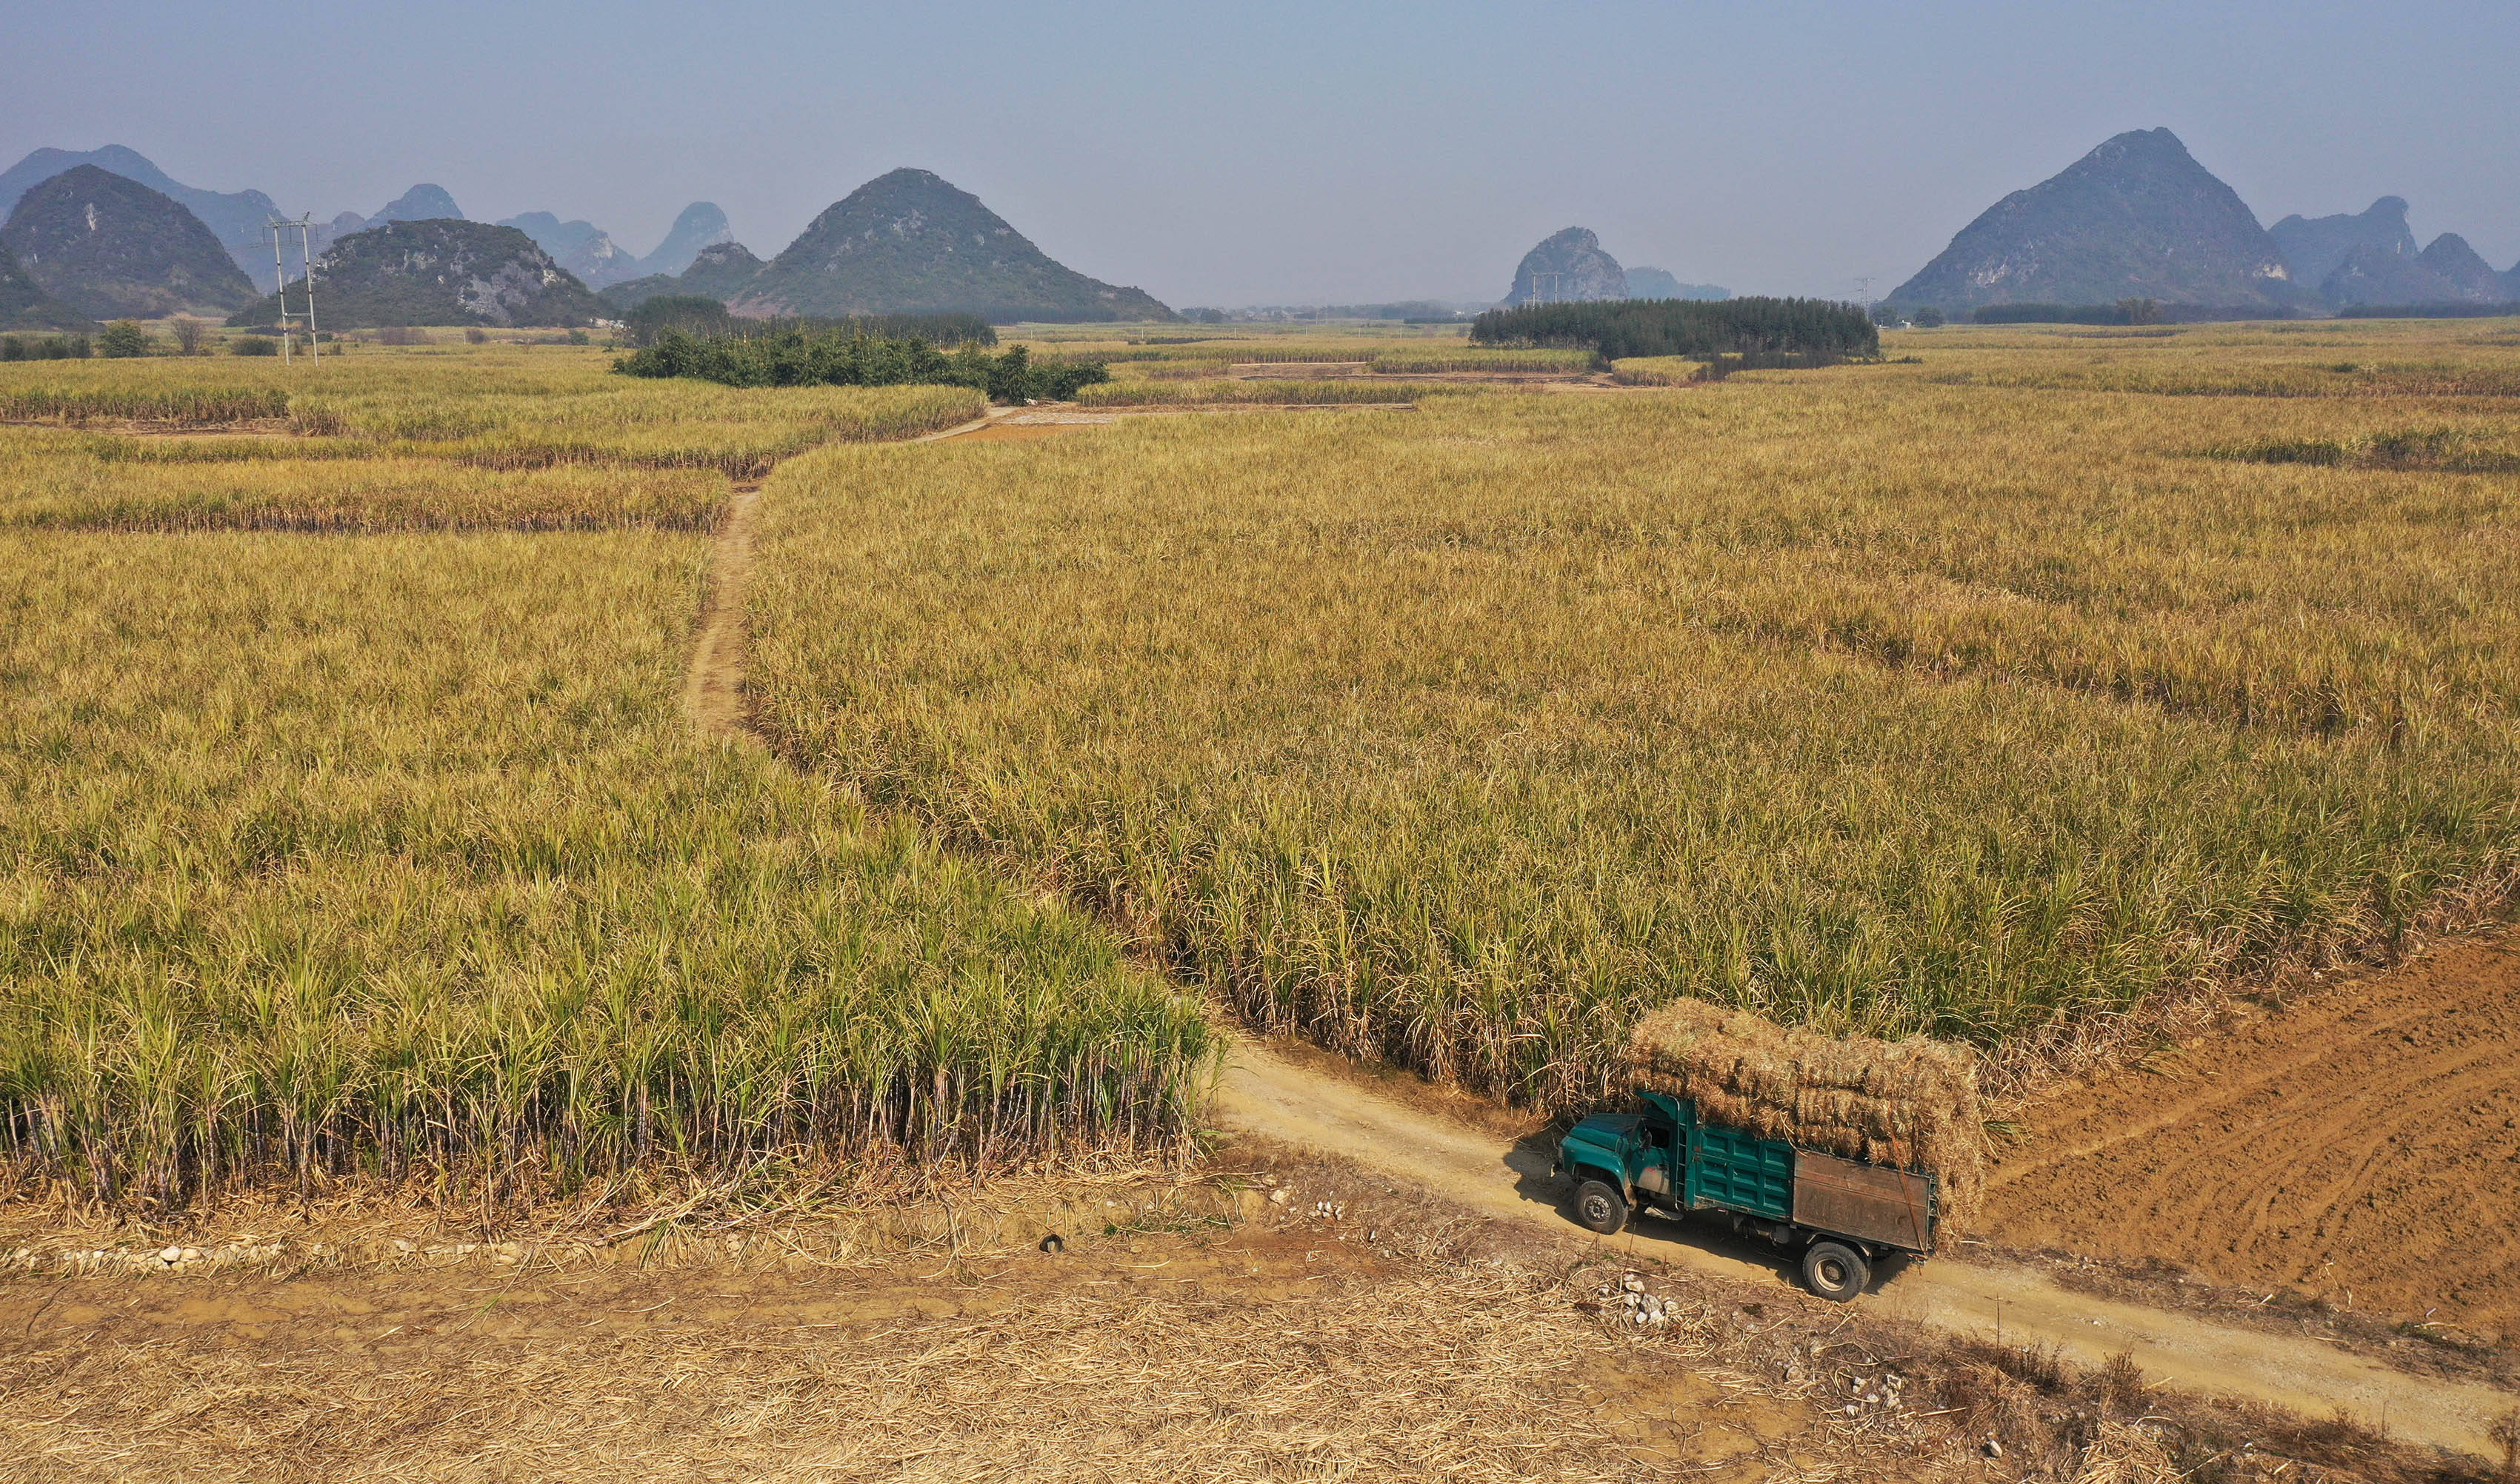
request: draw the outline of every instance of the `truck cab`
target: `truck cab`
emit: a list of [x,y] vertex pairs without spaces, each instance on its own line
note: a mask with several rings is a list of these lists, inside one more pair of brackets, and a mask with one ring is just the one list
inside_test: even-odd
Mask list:
[[1573,1211],[1578,1223],[1603,1236],[1617,1233],[1634,1207],[1675,1216],[1703,1209],[1724,1213],[1736,1231],[1801,1253],[1804,1282],[1822,1297],[1850,1301],[1868,1285],[1873,1264],[1896,1251],[1921,1258],[1933,1252],[1937,1191],[1932,1176],[1850,1160],[1701,1121],[1692,1101],[1647,1091],[1638,1111],[1596,1114],[1579,1121],[1561,1140],[1555,1167],[1573,1182]]

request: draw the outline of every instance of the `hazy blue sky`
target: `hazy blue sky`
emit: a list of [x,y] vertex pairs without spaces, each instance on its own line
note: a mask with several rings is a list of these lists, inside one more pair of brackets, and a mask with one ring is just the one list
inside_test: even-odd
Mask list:
[[1564,4],[209,4],[13,2],[0,48],[0,166],[37,146],[130,145],[189,185],[265,189],[291,210],[370,212],[417,180],[442,183],[479,220],[539,208],[591,220],[645,253],[687,201],[714,199],[766,257],[831,201],[895,164],[925,166],[976,194],[1058,259],[1179,304],[1501,296],[1519,254],[1551,230],[1586,224],[1618,258],[1742,290],[1848,295],[1862,274],[1886,291],[2001,195],[2052,174],[2112,132],[2167,124],[2268,221],[2360,208],[2381,194],[2408,197],[2418,237],[2458,230],[2499,268],[2520,252],[2520,4],[2333,3]]

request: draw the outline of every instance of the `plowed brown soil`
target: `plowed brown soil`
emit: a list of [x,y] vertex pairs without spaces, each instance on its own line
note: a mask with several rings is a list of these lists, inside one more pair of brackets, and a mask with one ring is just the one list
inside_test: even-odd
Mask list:
[[2003,1157],[1990,1190],[1987,1225],[1997,1241],[2134,1261],[2165,1259],[2221,1283],[2300,1288],[2340,1306],[2441,1320],[2520,1341],[2520,938],[2450,946],[2388,971],[2324,988],[2048,1102],[2028,1119],[2025,1139]]

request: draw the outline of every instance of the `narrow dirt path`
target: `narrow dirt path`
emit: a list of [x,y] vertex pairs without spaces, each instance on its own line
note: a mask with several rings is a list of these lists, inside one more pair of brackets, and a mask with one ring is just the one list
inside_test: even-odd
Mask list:
[[2295,1287],[2346,1307],[2436,1318],[2520,1340],[2520,939],[2449,945],[2394,968],[2303,996],[2281,1012],[2241,1021],[2136,1068],[2069,1092],[2034,1109],[1990,1188],[1989,1234],[2014,1248],[2051,1247],[2122,1260],[2167,1259],[2224,1284]]
[[733,742],[752,742],[742,704],[744,601],[754,567],[761,487],[739,486],[714,536],[706,596],[686,679],[683,700],[686,715],[701,736]]
[[[2184,1315],[2075,1293],[2028,1270],[1946,1257],[1892,1273],[1865,1302],[1953,1332],[1997,1331],[2008,1342],[2049,1344],[2088,1366],[2125,1352],[2151,1377],[2193,1391],[2279,1405],[2316,1417],[2341,1410],[2385,1425],[2398,1437],[2486,1455],[2487,1427],[2520,1399],[2493,1388],[2421,1377],[2365,1361],[2317,1341],[2215,1326]],[[1213,1108],[1223,1126],[1332,1153],[1495,1217],[1590,1239],[1562,1214],[1546,1141],[1505,1142],[1296,1063],[1238,1034]],[[1642,1218],[1607,1244],[1677,1267],[1733,1278],[1792,1282],[1789,1267],[1762,1248],[1710,1228]]]

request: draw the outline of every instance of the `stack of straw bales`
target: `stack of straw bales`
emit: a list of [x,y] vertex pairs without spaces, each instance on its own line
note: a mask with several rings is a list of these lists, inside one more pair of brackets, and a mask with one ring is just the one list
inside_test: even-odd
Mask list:
[[1937,1175],[1943,1214],[1957,1219],[1972,1208],[1984,1184],[1985,1152],[1974,1056],[1969,1050],[1917,1037],[1892,1043],[1870,1038],[1838,1038],[1783,1028],[1755,1014],[1685,999],[1645,1016],[1633,1033],[1631,1067],[1641,1087],[1694,1101],[1701,1119],[1827,1153]]

